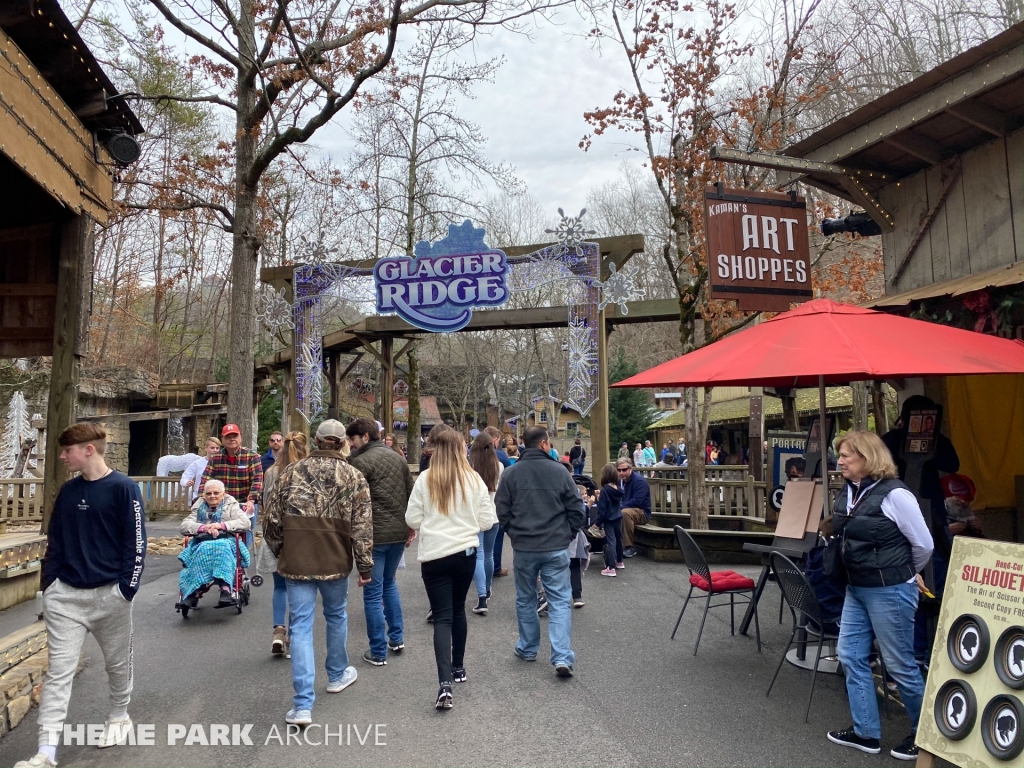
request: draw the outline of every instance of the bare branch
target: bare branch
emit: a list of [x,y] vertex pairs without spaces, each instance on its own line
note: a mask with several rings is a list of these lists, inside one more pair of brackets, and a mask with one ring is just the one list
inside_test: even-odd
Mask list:
[[183,21],[169,9],[163,0],[149,0],[166,19],[170,23],[183,33],[233,65],[241,70],[241,60],[233,53],[224,48],[205,35]]

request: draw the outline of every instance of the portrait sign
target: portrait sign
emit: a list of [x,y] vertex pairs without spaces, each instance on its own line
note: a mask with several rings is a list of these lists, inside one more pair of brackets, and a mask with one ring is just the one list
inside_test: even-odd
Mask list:
[[711,293],[712,299],[736,299],[739,308],[746,310],[786,311],[792,303],[813,299],[806,208],[805,200],[799,196],[714,187],[705,188],[705,214]]
[[447,237],[434,243],[422,241],[415,245],[415,257],[384,258],[375,263],[373,271],[376,293],[376,311],[383,314],[397,314],[412,325],[430,332],[450,332],[460,330],[469,323],[474,308],[501,306],[508,301],[510,293],[506,280],[510,269],[503,251],[489,248],[484,241],[485,230],[474,226],[468,218],[462,225],[449,224]]
[[907,426],[907,434],[903,450],[903,454],[926,454],[934,451],[939,424],[939,411],[936,409],[910,410]]
[[1021,691],[1024,687],[1024,545],[957,536],[954,541],[932,654],[916,741],[921,748],[963,768],[990,768],[1020,764],[1019,757],[1024,751],[1024,707],[1021,702]]

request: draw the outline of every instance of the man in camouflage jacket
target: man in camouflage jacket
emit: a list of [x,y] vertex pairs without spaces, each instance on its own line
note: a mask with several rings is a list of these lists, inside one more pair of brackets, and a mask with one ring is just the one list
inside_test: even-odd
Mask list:
[[327,692],[336,694],[356,680],[356,670],[347,663],[347,612],[348,577],[355,564],[360,588],[369,583],[373,566],[373,526],[369,487],[363,475],[347,463],[341,451],[346,439],[344,426],[336,420],[327,420],[319,426],[315,439],[318,450],[282,470],[269,497],[264,522],[264,540],[278,558],[277,572],[287,580],[294,698],[293,709],[286,714],[287,724],[307,725],[312,722],[313,686],[315,665],[312,634],[317,591],[321,594],[327,627]]

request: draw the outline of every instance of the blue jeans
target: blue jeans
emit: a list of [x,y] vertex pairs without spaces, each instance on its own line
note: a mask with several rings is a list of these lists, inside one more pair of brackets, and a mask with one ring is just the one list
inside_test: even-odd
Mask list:
[[573,474],[576,476],[582,476],[584,467],[582,463],[573,467]]
[[494,541],[492,561],[494,574],[502,568],[503,543],[505,538],[505,528],[499,524],[499,528]]
[[[363,599],[369,645],[373,656],[383,659],[387,657],[387,638],[395,644],[402,643],[404,633],[402,608],[395,575],[405,547],[404,541],[395,543],[373,546],[373,566],[371,580],[363,589]],[[385,621],[387,629],[385,633]]]
[[846,673],[846,683],[855,732],[863,738],[881,738],[881,729],[874,681],[869,664],[872,641],[876,638],[888,673],[897,684],[912,728],[916,732],[922,704],[924,681],[914,657],[914,619],[918,601],[917,586],[911,582],[883,587],[847,587],[840,627],[838,654]]
[[495,542],[500,526],[496,523],[490,530],[480,532],[476,560],[476,568],[474,578],[477,590],[478,597],[485,597],[490,590],[495,569],[493,554],[495,546]]
[[272,575],[274,588],[272,600],[273,620],[273,626],[284,626],[287,612],[287,580],[275,571]]
[[562,663],[575,664],[575,655],[571,647],[571,586],[569,569],[570,561],[567,550],[548,552],[525,552],[516,550],[514,554],[514,568],[516,591],[516,606],[519,635],[515,650],[524,657],[534,657],[538,654],[540,639],[540,620],[537,614],[537,579],[539,575],[548,603],[548,632],[551,649],[550,661],[554,665]]
[[348,665],[347,644],[347,617],[346,608],[348,588],[348,577],[335,580],[299,580],[287,579],[287,595],[289,604],[293,687],[294,691],[293,705],[296,710],[311,709],[314,701],[315,662],[313,640],[313,626],[317,592],[322,596],[323,613],[327,623],[326,641],[327,655],[325,667],[329,681],[339,681]]

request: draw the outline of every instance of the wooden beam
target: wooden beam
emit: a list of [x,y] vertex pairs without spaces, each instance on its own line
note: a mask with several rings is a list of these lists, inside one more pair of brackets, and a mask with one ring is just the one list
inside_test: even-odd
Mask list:
[[[213,404],[211,405],[199,405],[186,409],[170,409],[130,413],[122,413],[104,414],[85,416],[76,418],[76,423],[96,423],[154,421],[177,417],[181,418],[211,416],[227,413],[227,404]],[[47,429],[48,419],[38,419],[31,422],[32,429]]]
[[111,171],[96,162],[92,135],[16,44],[0,28],[0,91],[3,95],[4,108],[0,110],[0,151],[53,197],[76,213],[86,213],[101,223],[105,223],[112,202],[113,186]]
[[343,381],[352,370],[355,366],[362,358],[364,356],[363,353],[356,353],[349,364],[341,373],[339,377],[339,381]]
[[939,165],[943,158],[943,149],[938,143],[915,131],[907,130],[885,137],[882,141],[932,165]]
[[393,428],[393,408],[395,379],[394,374],[394,358],[393,347],[394,341],[393,337],[385,337],[381,341],[382,374],[381,379],[381,421],[385,432],[391,432]]
[[795,174],[795,178],[787,181],[789,183],[809,173],[822,174],[832,176],[850,176],[864,179],[888,181],[890,176],[882,172],[799,158],[763,152],[749,152],[715,145],[709,150],[709,157],[714,160],[758,167],[763,167]]
[[964,122],[981,129],[997,137],[1003,137],[1008,131],[1009,119],[1005,114],[998,110],[975,101],[949,107],[946,111]]
[[984,92],[1024,75],[1024,42],[1010,50],[948,80],[838,137],[807,153],[806,159],[824,162],[836,162],[859,152],[887,138],[911,128],[945,111],[971,101]]
[[57,295],[57,283],[0,283],[0,297],[44,297]]
[[2,327],[0,330],[0,341],[7,340],[44,340],[53,338],[54,328],[26,327]]
[[394,360],[396,361],[404,355],[414,350],[417,345],[424,339],[420,337],[418,338],[410,339],[394,354]]
[[854,201],[862,206],[868,214],[879,226],[883,232],[894,232],[895,224],[891,216],[874,197],[858,180],[848,177],[842,177],[841,181],[843,186]]
[[88,93],[80,100],[76,104],[73,108],[74,114],[80,119],[85,119],[97,116],[107,111],[107,94],[102,88]]
[[[645,246],[644,236],[639,234],[627,235],[593,239],[598,244],[602,255],[614,251],[631,251],[631,255],[636,253],[643,252]],[[291,282],[295,268],[301,265],[289,265],[291,266],[269,267],[260,269],[260,280],[265,283],[286,282]],[[549,242],[522,246],[512,246],[500,248],[509,258],[513,258],[526,255],[554,244]],[[343,266],[361,269],[371,269],[378,259],[372,259],[353,260],[338,262]]]
[[903,273],[938,213],[941,209],[954,184],[960,176],[962,168],[959,162],[950,171],[944,183],[939,196],[925,215],[921,220],[906,253],[899,261],[889,281],[890,285],[894,285]]
[[13,26],[24,22],[32,18],[34,4],[33,0],[5,0],[0,5],[0,27],[4,27]]
[[62,227],[58,267],[58,292],[56,300],[47,424],[44,470],[44,502],[41,532],[46,533],[57,492],[69,475],[64,463],[59,460],[60,448],[57,441],[62,430],[74,423],[79,390],[80,359],[84,352],[79,337],[87,305],[82,298],[88,272],[87,265],[92,263],[93,221],[86,215],[78,215],[70,218]]

